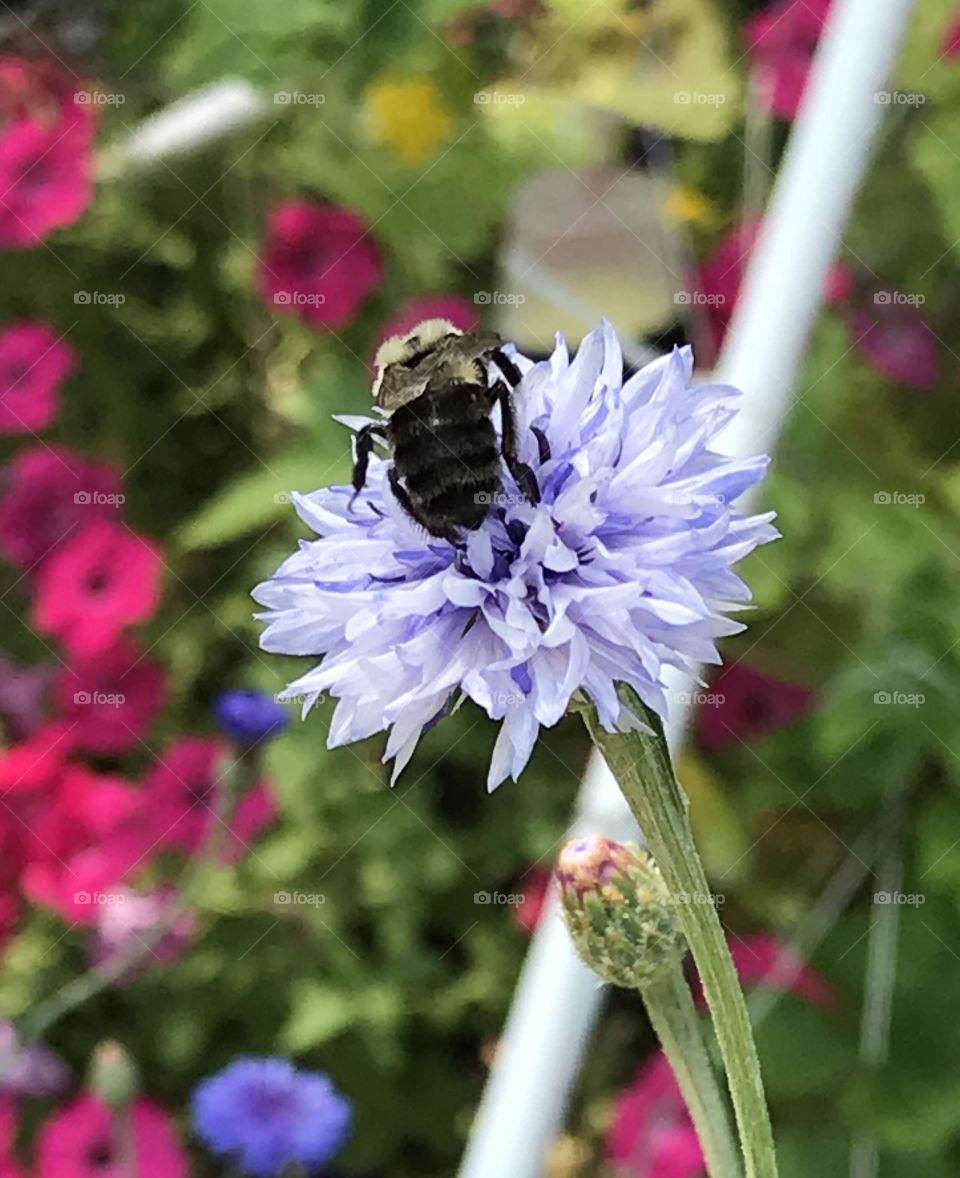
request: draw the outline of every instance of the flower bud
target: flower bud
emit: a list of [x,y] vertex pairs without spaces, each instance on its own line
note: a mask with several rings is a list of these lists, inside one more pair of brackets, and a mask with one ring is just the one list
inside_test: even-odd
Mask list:
[[122,1045],[115,1041],[103,1041],[95,1048],[89,1070],[88,1083],[91,1091],[100,1097],[107,1106],[113,1109],[123,1109],[137,1097],[140,1087],[139,1070],[133,1058]]
[[639,989],[681,961],[686,947],[677,912],[656,865],[648,854],[633,844],[623,845],[599,834],[571,840],[561,852],[556,869],[565,921],[579,955],[604,981],[628,988]]

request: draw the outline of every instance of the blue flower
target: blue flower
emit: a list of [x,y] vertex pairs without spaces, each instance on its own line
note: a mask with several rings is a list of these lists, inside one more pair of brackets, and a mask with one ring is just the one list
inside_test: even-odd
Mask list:
[[289,725],[289,712],[274,697],[263,692],[252,690],[230,690],[220,694],[214,702],[213,711],[218,725],[228,736],[239,744],[252,745],[279,734]]
[[280,696],[306,696],[305,711],[325,692],[338,699],[327,741],[332,748],[390,728],[384,759],[395,758],[394,779],[411,755],[422,732],[451,706],[456,692],[467,696],[502,724],[487,779],[490,789],[525,768],[541,727],[557,724],[578,690],[594,703],[602,726],[611,731],[638,723],[621,709],[615,683],[626,682],[656,713],[665,714],[664,669],[719,660],[714,640],[744,628],[726,615],[750,600],[749,590],[730,567],[760,544],[777,538],[769,514],[744,517],[731,503],[764,476],[767,458],[729,459],[711,449],[711,442],[733,416],[737,389],[716,384],[692,385],[692,354],[688,348],[660,358],[623,383],[621,351],[613,330],[608,324],[586,337],[572,362],[560,337],[550,360],[535,364],[516,354],[524,379],[515,396],[520,457],[534,470],[542,496],[538,506],[526,501],[504,468],[502,493],[482,525],[455,545],[428,535],[405,515],[387,485],[388,458],[372,460],[366,488],[350,511],[351,487],[338,486],[292,497],[299,515],[321,538],[302,544],[253,595],[266,608],[261,646],[268,651],[324,657]]
[[310,1171],[326,1162],[340,1147],[348,1135],[351,1113],[350,1103],[338,1094],[326,1074],[297,1070],[286,1058],[239,1058],[218,1073],[199,1084],[192,1097],[192,1116],[197,1132],[214,1154],[223,1155],[244,1172],[259,1178],[278,1178],[287,1166],[298,1164]]

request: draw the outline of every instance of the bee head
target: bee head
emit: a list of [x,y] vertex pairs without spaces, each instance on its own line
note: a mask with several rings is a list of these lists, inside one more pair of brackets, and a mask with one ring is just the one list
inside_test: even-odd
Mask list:
[[[381,405],[389,398],[389,386],[405,387],[409,386],[409,371],[431,354],[442,341],[452,336],[458,336],[464,334],[448,320],[438,318],[423,321],[406,334],[389,337],[378,348],[375,358],[376,376],[373,385],[374,400]],[[387,375],[387,388],[383,386]]]

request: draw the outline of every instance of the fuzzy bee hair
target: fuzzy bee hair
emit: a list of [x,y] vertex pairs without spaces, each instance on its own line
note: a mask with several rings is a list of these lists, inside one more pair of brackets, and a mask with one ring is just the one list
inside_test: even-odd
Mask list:
[[427,385],[439,378],[450,383],[474,384],[487,382],[484,362],[501,343],[496,333],[484,331],[464,333],[448,320],[438,318],[423,321],[406,334],[389,337],[378,349],[375,359],[376,376],[373,386],[373,393],[376,404],[387,411],[391,411],[418,398],[425,392]]
[[[375,403],[384,413],[384,421],[367,423],[356,435],[353,479],[354,499],[362,492],[374,443],[378,440],[388,447],[392,458],[388,473],[390,488],[405,513],[431,534],[460,544],[463,531],[479,527],[502,491],[502,463],[508,468],[523,496],[533,503],[539,502],[539,489],[532,470],[518,458],[512,395],[523,379],[520,370],[504,350],[500,336],[490,331],[462,332],[446,319],[421,321],[411,332],[386,339],[376,353]],[[497,405],[502,419],[499,438],[490,417]]]

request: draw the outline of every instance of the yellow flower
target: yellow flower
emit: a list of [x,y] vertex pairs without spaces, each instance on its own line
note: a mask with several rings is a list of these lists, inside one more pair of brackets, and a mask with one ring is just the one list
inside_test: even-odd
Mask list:
[[422,163],[434,155],[439,144],[447,137],[454,120],[444,103],[437,87],[431,80],[401,80],[382,78],[369,85],[365,95],[365,103],[374,137],[388,146],[403,163],[412,166]]
[[699,191],[679,185],[671,190],[664,204],[665,213],[674,223],[684,223],[708,226],[715,222],[715,214],[712,205]]

